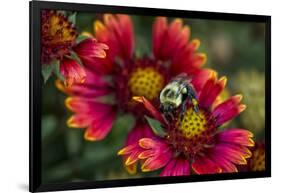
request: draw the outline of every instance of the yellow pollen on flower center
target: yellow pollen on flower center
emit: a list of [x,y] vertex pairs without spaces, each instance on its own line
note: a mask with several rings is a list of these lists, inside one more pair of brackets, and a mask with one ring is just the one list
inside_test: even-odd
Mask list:
[[184,114],[183,118],[180,122],[180,119],[177,124],[177,129],[181,131],[184,137],[190,139],[195,137],[199,137],[202,133],[208,129],[207,122],[205,115],[200,111],[197,113],[195,112],[193,108],[188,108]]
[[76,32],[74,28],[72,27],[71,23],[66,20],[65,20],[60,16],[56,15],[52,15],[49,20],[50,27],[49,30],[49,35],[53,37],[52,42],[52,43],[65,42],[73,42],[76,37]]
[[265,153],[264,149],[260,148],[259,148],[255,150],[254,149],[252,156],[252,167],[251,165],[252,171],[261,171],[265,170]]
[[154,99],[154,98],[158,97],[158,96],[164,85],[164,78],[162,74],[158,71],[155,69],[151,67],[144,67],[146,68],[137,67],[131,74],[128,82],[128,86],[133,96],[143,96],[150,100]]

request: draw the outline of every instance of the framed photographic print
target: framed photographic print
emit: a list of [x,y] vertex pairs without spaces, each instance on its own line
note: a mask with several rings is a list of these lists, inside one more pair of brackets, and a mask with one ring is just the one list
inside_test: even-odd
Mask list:
[[271,173],[271,74],[271,16],[144,8],[36,1],[30,1],[30,8],[30,192],[129,186],[247,178],[270,177]]

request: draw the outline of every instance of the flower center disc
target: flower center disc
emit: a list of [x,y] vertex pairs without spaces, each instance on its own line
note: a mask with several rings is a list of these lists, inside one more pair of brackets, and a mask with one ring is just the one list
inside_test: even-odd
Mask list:
[[203,132],[207,130],[207,122],[204,114],[200,111],[197,113],[191,108],[189,108],[185,113],[183,118],[181,122],[180,120],[178,123],[178,130],[182,131],[183,136],[188,139],[201,135]]
[[56,44],[62,42],[71,42],[71,43],[75,40],[76,36],[76,32],[75,30],[70,23],[61,16],[56,15],[52,15],[49,20],[49,34],[52,38],[50,42],[53,44]]
[[168,139],[177,152],[181,153],[185,156],[191,156],[200,151],[204,145],[209,145],[211,141],[211,137],[213,134],[216,128],[214,123],[214,119],[206,112],[202,110],[198,112],[194,111],[193,107],[188,107],[184,115],[182,120],[175,120],[175,126],[169,132]]
[[67,18],[61,14],[58,13],[54,11],[43,11],[42,14],[42,21],[41,19],[42,25],[41,29],[42,51],[42,62],[44,63],[48,63],[53,59],[62,59],[63,56],[69,53],[71,47],[75,44],[75,40],[77,36],[77,33],[75,28],[71,22],[69,22]]
[[146,68],[137,67],[131,74],[128,82],[128,86],[131,92],[132,96],[143,96],[150,100],[154,99],[154,98],[158,97],[159,94],[164,85],[164,78],[162,74],[158,71],[155,69],[151,67],[144,67]]

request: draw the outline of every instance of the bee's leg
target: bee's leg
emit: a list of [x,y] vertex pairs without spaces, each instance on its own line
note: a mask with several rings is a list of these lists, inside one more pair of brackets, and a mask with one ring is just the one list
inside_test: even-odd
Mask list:
[[194,111],[198,114],[199,113],[199,109],[198,102],[195,98],[192,98],[191,100]]
[[172,112],[164,111],[164,115],[166,119],[167,120],[171,122],[174,118],[174,116]]
[[167,120],[171,122],[172,120],[173,122],[174,116],[172,112],[170,112],[166,114],[166,116]]
[[164,108],[162,104],[160,104],[159,108],[161,113],[164,113]]
[[199,109],[198,105],[196,105],[193,107],[195,112],[198,114],[199,114]]
[[188,101],[186,100],[185,100],[182,105],[181,107],[180,116],[180,121],[182,121],[185,113],[186,111],[186,106]]

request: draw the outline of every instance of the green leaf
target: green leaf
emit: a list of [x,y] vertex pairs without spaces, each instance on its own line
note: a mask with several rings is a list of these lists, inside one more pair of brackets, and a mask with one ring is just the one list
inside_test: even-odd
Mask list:
[[67,58],[74,60],[79,64],[82,66],[83,66],[82,62],[78,55],[73,51],[70,51],[70,55],[66,55]]
[[90,38],[87,36],[83,35],[79,35],[76,39],[76,43],[78,44],[84,40]]
[[50,64],[43,64],[42,67],[42,74],[44,79],[44,83],[46,83],[48,79],[49,79],[53,72],[60,80],[64,81],[64,77],[61,75],[60,70],[60,61],[55,59],[56,60],[51,61]]
[[163,128],[161,124],[158,120],[153,119],[147,116],[145,116],[145,117],[148,122],[148,123],[153,131],[157,136],[163,137],[167,135],[167,134]]
[[76,25],[76,17],[77,13],[75,11],[74,13],[68,16],[68,20],[74,25]]
[[64,81],[64,77],[60,72],[60,63],[58,60],[56,61],[52,64],[53,66],[53,71],[54,73],[57,77],[58,78],[62,81]]
[[45,84],[50,77],[53,71],[53,68],[51,64],[43,64],[42,67],[42,75],[44,79],[44,82]]
[[59,62],[60,64],[59,60],[55,59],[53,60],[48,64],[43,64],[42,67],[42,74],[44,79],[44,83],[46,83],[48,79],[49,79],[53,72],[55,72],[56,66],[59,66]]

